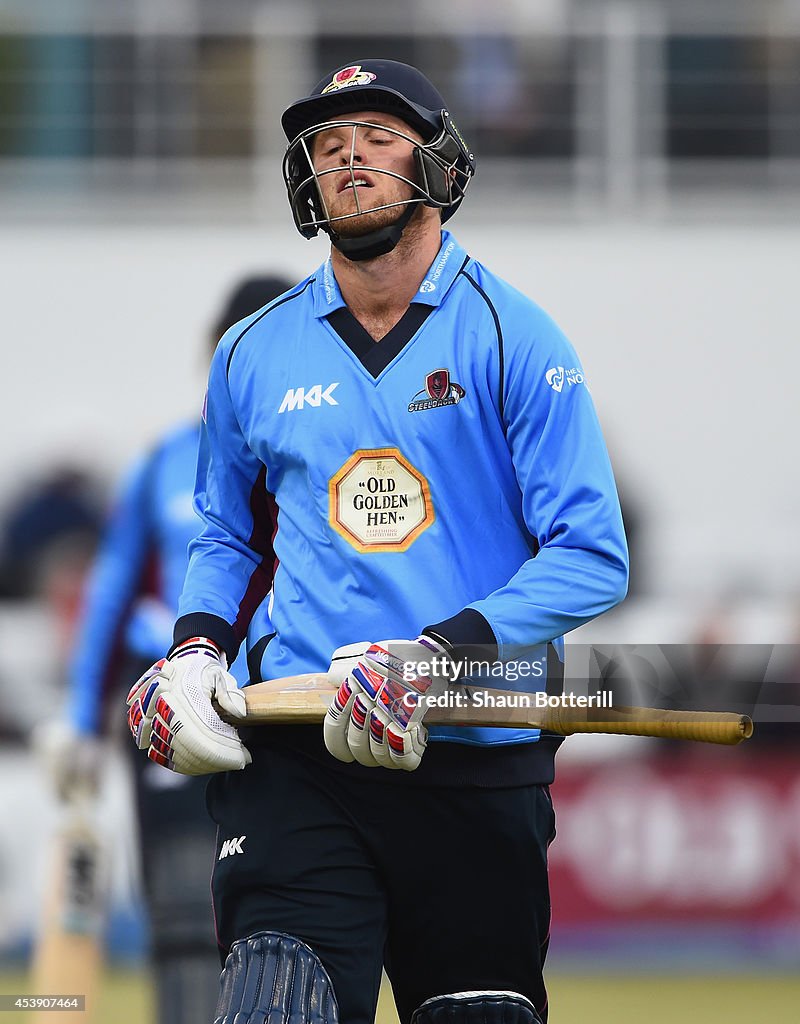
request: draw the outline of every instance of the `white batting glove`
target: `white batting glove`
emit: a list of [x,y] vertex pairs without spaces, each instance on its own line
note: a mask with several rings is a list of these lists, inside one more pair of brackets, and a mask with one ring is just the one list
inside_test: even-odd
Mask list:
[[185,775],[200,775],[243,768],[251,762],[251,756],[240,740],[236,729],[222,720],[212,704],[212,698],[226,715],[234,719],[243,718],[246,712],[245,697],[228,671],[225,656],[210,639],[196,637],[183,642],[165,659],[158,661],[135,683],[127,697],[129,727],[138,747],[147,751],[148,758],[165,767]]
[[351,645],[334,652],[330,673],[335,679],[349,661],[347,673],[328,709],[324,723],[324,739],[328,751],[339,760],[346,762],[358,761],[361,765],[413,771],[419,766],[427,744],[428,732],[421,719],[428,707],[420,697],[434,695],[444,690],[446,679],[441,676],[435,680],[431,671],[433,658],[448,658],[445,649],[425,635],[413,640],[389,640],[374,644]]
[[67,803],[83,798],[91,799],[96,796],[99,789],[100,772],[106,756],[101,740],[94,734],[80,733],[66,720],[59,719],[41,723],[32,734],[32,747],[45,773],[51,788],[60,801]]

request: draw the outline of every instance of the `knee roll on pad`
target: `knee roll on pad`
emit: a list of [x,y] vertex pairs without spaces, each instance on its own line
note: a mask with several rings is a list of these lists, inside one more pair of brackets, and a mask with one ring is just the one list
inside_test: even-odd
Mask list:
[[338,1024],[338,1006],[330,979],[323,965],[310,947],[293,937],[282,933],[263,931],[233,942],[220,979],[220,993],[213,1024],[334,1024]]
[[541,1024],[541,1020],[532,1003],[524,996],[514,991],[472,991],[448,994],[430,998],[414,1011],[410,1024]]

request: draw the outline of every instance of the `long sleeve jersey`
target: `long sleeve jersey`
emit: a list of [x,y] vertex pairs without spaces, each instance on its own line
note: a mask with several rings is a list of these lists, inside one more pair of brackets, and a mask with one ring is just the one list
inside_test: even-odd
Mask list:
[[[124,654],[155,661],[167,652],[188,561],[188,545],[201,526],[192,504],[200,430],[197,422],[170,431],[157,446],[129,470],[116,497],[87,585],[83,612],[70,667],[69,715],[74,726],[81,732],[99,732],[107,703],[121,694],[112,692],[119,657]],[[241,682],[247,678],[242,658],[233,670]]]
[[[564,334],[537,305],[471,258],[448,232],[443,232],[441,248],[401,322],[377,345],[349,313],[329,262],[299,285],[226,333],[210,367],[194,502],[204,526],[194,542],[173,640],[203,633],[234,654],[245,636],[252,611],[268,592],[272,636],[260,661],[263,679],[327,669],[334,648],[357,641],[416,636],[425,626],[452,644],[483,644],[503,659],[554,640],[616,604],[626,592],[627,552],[613,474],[582,369]],[[431,738],[483,743],[536,741],[537,732],[432,728]]]

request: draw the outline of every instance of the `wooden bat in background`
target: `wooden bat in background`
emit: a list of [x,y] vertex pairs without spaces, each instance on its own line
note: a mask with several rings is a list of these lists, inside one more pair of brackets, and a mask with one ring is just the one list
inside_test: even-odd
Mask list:
[[[733,745],[753,735],[753,723],[749,717],[728,712],[673,711],[643,707],[586,708],[555,707],[537,708],[533,702],[533,695],[485,687],[456,685],[446,692],[447,705],[430,707],[424,717],[425,724],[520,728],[539,728],[563,735],[578,733],[603,733],[681,739]],[[246,725],[321,723],[336,688],[327,675],[323,673],[297,676],[248,685],[244,690],[247,707]],[[486,695],[494,699],[495,706],[487,706]],[[520,699],[528,697],[528,706],[520,706]]]
[[[34,952],[32,975],[32,993],[43,996],[63,995],[85,996],[85,1011],[69,1011],[69,1021],[93,1021],[92,1010],[97,997],[103,957],[103,924],[106,895],[107,864],[103,844],[92,822],[89,798],[77,796],[66,806],[64,820],[51,850],[41,929]],[[53,1010],[42,1010],[32,1013],[32,1024],[53,1024]]]

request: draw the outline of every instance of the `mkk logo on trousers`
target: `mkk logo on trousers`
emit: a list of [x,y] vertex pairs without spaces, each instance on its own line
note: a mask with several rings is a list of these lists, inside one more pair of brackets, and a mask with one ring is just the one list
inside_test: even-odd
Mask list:
[[224,840],[221,849],[218,860],[221,860],[231,855],[244,853],[242,846],[243,841],[246,839],[246,834],[237,838],[232,838]]
[[278,410],[279,414],[309,406],[314,408],[319,407],[324,402],[334,407],[339,404],[332,396],[333,392],[339,385],[339,381],[324,387],[320,384],[316,384],[307,389],[302,387],[289,389],[285,394]]

